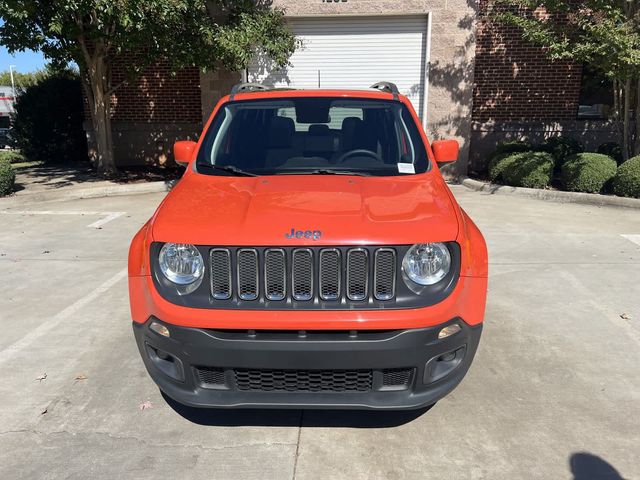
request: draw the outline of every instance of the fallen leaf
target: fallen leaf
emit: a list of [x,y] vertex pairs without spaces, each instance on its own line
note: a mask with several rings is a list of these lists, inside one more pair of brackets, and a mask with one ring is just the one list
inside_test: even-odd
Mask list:
[[139,406],[139,408],[142,412],[142,410],[154,408],[154,407],[151,401],[150,400],[146,400],[146,401],[140,403]]
[[48,413],[48,408],[45,408],[44,410],[39,413],[42,415],[44,415]]
[[624,313],[620,315],[620,318],[627,320],[630,320],[631,318],[630,314]]
[[47,378],[47,374],[46,372],[36,377],[34,381],[38,381],[40,382],[46,379]]
[[86,380],[88,377],[86,375],[82,374],[79,374],[73,379],[77,381],[83,380]]

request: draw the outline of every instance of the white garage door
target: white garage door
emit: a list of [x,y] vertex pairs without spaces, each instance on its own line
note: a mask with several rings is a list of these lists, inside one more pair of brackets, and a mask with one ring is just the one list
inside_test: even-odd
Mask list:
[[262,83],[273,86],[300,88],[314,88],[363,89],[379,81],[389,81],[395,83],[401,92],[409,97],[418,114],[422,117],[424,94],[426,82],[427,34],[427,16],[397,16],[393,17],[329,17],[290,19],[289,24],[295,35],[304,43],[290,58],[291,66],[284,71],[272,71],[259,60],[248,69],[248,81]]

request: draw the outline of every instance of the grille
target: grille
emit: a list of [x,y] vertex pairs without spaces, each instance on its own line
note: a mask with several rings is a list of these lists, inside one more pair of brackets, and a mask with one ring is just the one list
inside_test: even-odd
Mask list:
[[375,253],[374,278],[374,295],[377,300],[389,300],[395,296],[396,262],[396,255],[394,250],[386,248],[380,248]]
[[385,302],[395,299],[398,267],[396,249],[388,247],[284,248],[216,248],[210,249],[210,283],[213,302],[219,301],[221,306],[229,306],[226,301],[231,300],[254,301],[254,300],[280,302],[290,308],[305,308],[304,304],[314,306],[319,302],[329,308],[343,306],[351,302]]
[[265,252],[265,287],[267,300],[282,300],[285,298],[286,288],[286,261],[285,252],[280,249],[270,249]]
[[210,253],[211,273],[211,287],[213,299],[227,299],[231,297],[231,263],[229,250],[224,249],[212,249]]
[[348,252],[347,263],[347,295],[350,300],[359,301],[363,300],[367,297],[368,291],[368,252],[363,249],[353,249]]
[[207,387],[216,386],[221,386],[225,385],[225,379],[224,370],[220,368],[208,367],[196,367],[196,374],[198,382],[203,386]]
[[398,369],[387,369],[383,370],[383,388],[386,387],[390,389],[398,389],[407,388],[410,383],[413,369],[407,368],[400,368]]
[[277,370],[255,369],[237,369],[234,371],[237,389],[245,391],[274,391],[319,392],[323,391],[332,392],[359,392],[370,391],[372,387],[372,370]]
[[238,287],[238,295],[243,300],[255,300],[258,296],[258,260],[257,251],[250,249],[242,249],[238,251],[237,265]]

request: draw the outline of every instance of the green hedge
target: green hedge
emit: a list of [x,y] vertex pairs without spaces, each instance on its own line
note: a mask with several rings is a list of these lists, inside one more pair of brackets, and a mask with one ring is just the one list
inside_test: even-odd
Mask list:
[[616,161],[612,158],[606,155],[595,153],[580,153],[568,157],[561,167],[560,179],[566,190],[571,191],[593,193],[598,193],[602,191],[604,186],[616,175],[617,165]]
[[0,161],[7,161],[10,163],[18,163],[26,161],[25,157],[21,153],[17,151],[13,151],[9,150],[10,151],[0,151]]
[[637,156],[628,160],[618,167],[618,171],[612,181],[613,192],[617,195],[622,196],[633,197],[640,198],[640,156]]
[[612,157],[617,163],[619,166],[623,161],[623,153],[622,149],[620,145],[614,142],[607,142],[609,143],[604,143],[599,146],[596,151],[598,153],[606,155]]
[[84,113],[81,80],[62,76],[51,76],[34,85],[27,87],[17,98],[12,128],[12,139],[14,144],[29,161],[39,161],[56,163],[87,161],[87,142],[83,127]]
[[5,160],[0,160],[0,196],[4,196],[9,194],[13,192],[14,185],[15,181],[15,173],[9,161]]
[[530,142],[522,140],[509,140],[498,143],[497,147],[493,155],[498,155],[508,153],[513,153],[531,151],[535,149],[533,145]]
[[502,183],[513,186],[518,186],[532,188],[544,188],[549,185],[553,173],[554,163],[553,157],[549,153],[529,151],[509,154],[504,154],[493,159],[489,169],[489,174],[492,181]]
[[581,142],[573,138],[559,136],[561,137],[553,137],[549,138],[542,144],[541,149],[546,152],[550,153],[556,161],[556,167],[558,171],[566,159],[575,154],[584,152],[584,147]]

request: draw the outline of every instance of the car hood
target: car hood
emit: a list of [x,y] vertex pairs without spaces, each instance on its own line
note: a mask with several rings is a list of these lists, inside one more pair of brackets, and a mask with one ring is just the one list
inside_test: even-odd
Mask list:
[[[428,241],[454,241],[459,230],[456,212],[444,180],[435,172],[419,175],[390,177],[365,177],[330,175],[289,175],[253,177],[211,176],[189,172],[177,184],[159,208],[153,222],[153,237],[155,241],[189,243],[199,245],[253,245],[257,246],[290,245],[344,245],[409,244]],[[296,237],[295,231],[315,233]],[[294,230],[293,238],[287,238]]]

